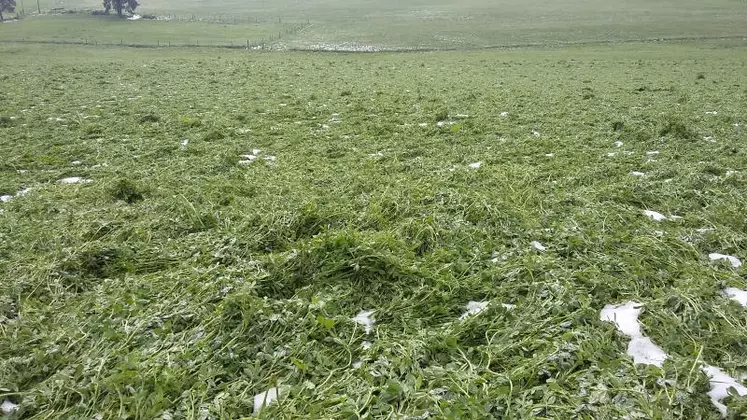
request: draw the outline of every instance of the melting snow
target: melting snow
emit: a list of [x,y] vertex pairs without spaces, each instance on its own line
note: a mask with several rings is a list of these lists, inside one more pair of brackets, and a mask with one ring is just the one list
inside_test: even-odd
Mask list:
[[3,414],[10,414],[18,410],[19,406],[6,399],[3,402],[0,406],[0,412],[1,410]]
[[706,136],[702,138],[704,139],[703,140],[710,142],[715,143],[715,140],[713,136]]
[[725,260],[731,263],[732,267],[735,268],[739,268],[742,264],[740,260],[736,257],[728,255],[726,255],[718,253],[713,253],[709,254],[709,256],[710,261],[716,261]]
[[254,414],[258,414],[264,406],[268,406],[278,399],[278,389],[275,387],[272,388],[268,389],[268,391],[257,394],[254,397]]
[[532,135],[535,137],[540,137],[540,133],[538,131],[534,130],[532,130]]
[[69,178],[64,178],[57,181],[58,183],[65,184],[87,183],[88,183],[92,182],[92,180],[79,177],[67,177]]
[[428,123],[419,123],[418,126],[421,127],[427,127],[428,125]]
[[482,166],[482,162],[477,162],[467,165],[471,168],[474,169],[478,169]]
[[645,176],[645,173],[641,172],[633,171],[630,174],[630,175],[638,177],[642,177]]
[[354,369],[358,369],[362,367],[362,363],[361,361],[357,361],[352,364],[352,366]]
[[181,145],[183,146],[187,146],[189,144],[189,140],[188,139],[184,139],[183,141],[182,139]]
[[660,213],[653,211],[648,210],[644,210],[643,213],[646,216],[656,221],[660,221],[667,220],[665,216]]
[[631,339],[627,348],[627,353],[632,356],[635,363],[655,365],[661,367],[667,356],[661,348],[657,346],[647,337],[643,336],[638,318],[641,311],[641,304],[634,302],[629,302],[619,305],[606,305],[601,312],[601,320],[615,323],[619,331]]
[[368,341],[364,341],[361,343],[361,347],[365,350],[367,350],[371,348],[372,347],[372,343]]
[[140,20],[142,17],[140,15],[138,15],[136,14],[126,19],[131,21]]
[[616,141],[615,144],[616,148],[617,146],[618,148],[623,146],[625,144],[621,141]]
[[706,111],[705,114],[708,115],[716,115],[719,113],[716,111]]
[[546,248],[544,245],[537,241],[532,241],[531,244],[536,250],[543,252],[547,249]]
[[469,316],[476,315],[484,311],[489,305],[488,301],[479,302],[473,301],[469,301],[466,307],[467,311],[461,315],[460,320],[463,320],[469,317]]
[[747,290],[743,290],[735,288],[726,288],[724,291],[727,296],[741,305],[747,307]]
[[354,322],[364,327],[365,334],[367,334],[371,332],[375,323],[375,319],[370,316],[375,312],[374,310],[366,311],[363,310],[357,314],[353,319]]
[[11,200],[12,199],[12,195],[3,195],[1,196],[0,197],[0,202],[7,202]]
[[729,389],[733,387],[740,396],[744,396],[747,395],[747,388],[738,382],[720,369],[709,365],[704,365],[703,370],[709,377],[710,385],[710,390],[708,394],[712,402],[725,418],[727,414],[727,407],[719,401],[729,396]]
[[501,112],[500,116],[501,115],[503,117],[507,117],[509,114],[509,112]]
[[657,155],[661,152],[657,151],[647,151],[646,154],[649,155]]
[[552,153],[548,153],[544,155],[547,157],[554,157],[554,154]]

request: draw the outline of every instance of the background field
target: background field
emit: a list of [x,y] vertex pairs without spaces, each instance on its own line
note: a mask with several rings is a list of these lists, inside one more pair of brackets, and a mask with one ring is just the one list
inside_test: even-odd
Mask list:
[[[290,25],[304,25],[304,29],[273,43],[276,48],[351,49],[454,48],[479,48],[510,45],[576,43],[690,37],[747,37],[747,3],[743,0],[620,1],[604,0],[579,0],[556,2],[510,0],[504,1],[473,0],[467,1],[339,1],[265,1],[225,2],[144,0],[137,13],[178,16],[183,19],[201,19],[205,21],[239,24],[229,28],[217,26],[213,38],[222,37],[226,43],[279,33],[277,26]],[[104,39],[111,30],[116,38],[143,39],[146,44],[172,41],[176,43],[201,36],[210,37],[201,25],[181,26],[166,22],[125,22],[127,27],[92,17],[86,21],[78,20],[66,24],[92,35],[98,32]],[[43,24],[22,23],[0,26],[0,39],[18,39],[22,36],[51,38],[75,35],[66,33],[56,34],[59,27],[44,20]],[[73,0],[62,2],[41,2],[46,11],[60,6],[68,10],[101,9],[100,2]],[[19,10],[34,11],[37,3],[27,4],[19,3]]]
[[[629,45],[459,53],[361,54],[288,53],[268,54],[206,49],[143,49],[3,44],[0,48],[0,194],[15,195],[0,212],[0,396],[21,404],[23,418],[239,418],[253,415],[255,394],[277,385],[284,397],[258,415],[263,418],[435,418],[720,418],[707,396],[708,378],[696,367],[703,360],[738,377],[747,370],[747,310],[721,294],[725,286],[745,288],[745,270],[708,262],[711,251],[747,258],[747,126],[747,47],[737,41]],[[662,369],[634,365],[625,352],[628,341],[598,315],[604,305],[630,299],[644,302],[643,330],[671,356]],[[369,335],[351,320],[362,309],[375,310],[376,325]],[[469,300],[492,302],[484,313],[459,321]],[[657,223],[641,214],[648,209],[684,217]],[[745,414],[745,398],[730,398],[732,416]],[[59,178],[90,178],[90,184],[59,184]],[[256,162],[239,162],[254,149],[262,149]],[[547,249],[540,253],[530,242],[539,240]]]

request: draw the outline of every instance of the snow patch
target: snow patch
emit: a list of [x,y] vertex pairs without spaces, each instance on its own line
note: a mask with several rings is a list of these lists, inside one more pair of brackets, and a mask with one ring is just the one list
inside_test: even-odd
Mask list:
[[357,314],[353,319],[354,322],[364,327],[365,334],[369,334],[372,330],[375,323],[375,319],[370,316],[376,311],[372,310],[367,311],[363,310]]
[[726,417],[727,413],[727,407],[720,401],[729,396],[729,389],[732,388],[741,396],[747,395],[747,388],[741,384],[736,380],[718,368],[708,365],[704,365],[702,369],[709,376],[710,390],[707,394],[716,408],[718,409],[723,417]]
[[621,333],[631,338],[626,351],[633,359],[636,364],[647,364],[661,367],[663,363],[668,357],[665,352],[641,332],[640,322],[638,320],[641,310],[642,305],[636,302],[625,302],[627,303],[616,305],[606,305],[602,310],[600,316],[602,321],[606,321],[613,322]]
[[716,111],[706,111],[705,114],[708,115],[718,115],[718,112]]
[[540,137],[541,135],[538,131],[534,130],[532,130],[532,136],[536,137]]
[[361,347],[365,350],[367,350],[371,349],[372,345],[372,343],[368,341],[364,341],[361,343]]
[[254,397],[254,415],[258,414],[264,406],[268,406],[275,402],[278,398],[279,392],[278,388],[275,387],[268,389],[268,391],[257,394]]
[[143,17],[141,16],[136,14],[126,19],[132,21],[140,20]]
[[552,153],[548,153],[544,155],[547,157],[554,157],[554,154]]
[[476,162],[468,165],[470,169],[478,169],[482,166],[482,162]]
[[647,151],[646,154],[647,155],[651,156],[654,155],[658,155],[661,153],[658,151]]
[[501,117],[507,117],[509,116],[509,112],[504,112],[506,111],[500,113]]
[[484,311],[489,306],[489,302],[487,301],[478,302],[474,301],[469,301],[466,307],[466,312],[461,315],[460,320],[463,320],[471,316],[476,315]]
[[733,256],[716,253],[709,254],[709,259],[712,261],[723,261],[721,260],[727,261],[731,264],[734,269],[738,268],[743,264],[738,258]]
[[629,174],[636,177],[644,177],[645,175],[645,173],[641,172],[633,171]]
[[531,243],[532,247],[541,252],[542,252],[546,251],[546,247],[544,245],[537,241],[532,241]]
[[6,399],[3,402],[0,406],[0,410],[3,414],[7,415],[12,413],[18,410],[19,409],[19,405],[15,404],[10,401]]
[[747,290],[743,290],[735,288],[725,288],[724,291],[725,295],[745,307],[747,307]]
[[608,152],[607,155],[607,157],[614,157],[618,154],[615,152]]
[[66,178],[60,179],[56,182],[63,184],[73,184],[84,183],[88,183],[92,182],[92,180],[83,178],[81,177],[68,177]]
[[616,141],[615,144],[616,148],[617,146],[618,148],[623,146],[625,144],[621,141]]
[[644,210],[643,213],[646,216],[654,220],[655,221],[660,221],[667,220],[667,217],[657,212],[649,210]]
[[189,140],[187,139],[183,139],[181,143],[181,146],[185,147],[189,144]]

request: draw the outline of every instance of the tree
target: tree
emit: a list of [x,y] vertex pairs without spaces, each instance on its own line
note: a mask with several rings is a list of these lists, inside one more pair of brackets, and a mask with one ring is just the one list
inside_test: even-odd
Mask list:
[[14,12],[15,10],[16,4],[16,0],[0,0],[0,21],[4,21],[3,12]]
[[[103,0],[103,3],[105,11],[107,14],[113,7],[119,16],[123,16],[123,11],[132,14],[139,5],[139,2],[136,0]],[[11,1],[15,2],[15,0],[0,0],[0,2],[5,1]]]

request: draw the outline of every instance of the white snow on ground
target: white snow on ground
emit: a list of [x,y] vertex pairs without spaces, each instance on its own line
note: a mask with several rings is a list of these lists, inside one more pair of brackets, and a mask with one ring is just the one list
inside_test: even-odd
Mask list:
[[646,155],[657,155],[661,152],[657,151],[648,151],[647,150]]
[[623,146],[625,144],[621,141],[616,141],[615,144],[616,148],[617,146],[618,148]]
[[619,331],[631,339],[628,345],[627,352],[637,364],[648,364],[660,367],[667,358],[666,354],[661,348],[657,346],[647,337],[643,336],[638,318],[642,305],[636,302],[628,302],[618,305],[606,305],[601,312],[601,320],[615,323]]
[[552,153],[548,153],[544,155],[547,157],[554,157],[554,154]]
[[544,245],[537,241],[532,241],[531,244],[536,250],[543,252],[547,249],[546,248]]
[[655,221],[660,221],[667,220],[667,217],[666,217],[660,213],[654,211],[648,210],[644,210],[643,213],[646,216],[654,220]]
[[369,350],[372,346],[372,343],[368,341],[364,341],[361,343],[361,347],[365,350]]
[[709,142],[715,143],[716,142],[713,136],[706,136],[702,138],[704,139],[702,140]]
[[18,410],[19,406],[6,399],[3,402],[0,406],[0,410],[3,414],[7,415],[12,413]]
[[488,301],[479,302],[473,301],[469,301],[466,307],[466,312],[461,315],[460,320],[464,320],[470,316],[476,315],[484,311],[489,305]]
[[181,145],[186,147],[189,143],[189,140],[187,139],[183,139],[181,143]]
[[470,169],[478,169],[482,166],[482,162],[476,162],[468,165]]
[[534,130],[532,130],[532,135],[535,137],[540,137],[541,135],[538,131]]
[[733,268],[739,268],[742,264],[740,260],[736,257],[728,255],[726,255],[718,253],[711,253],[708,258],[712,261],[719,261],[724,260],[730,262]]
[[509,116],[509,112],[504,112],[506,111],[500,113],[502,114],[499,114],[503,117],[505,117]]
[[645,173],[641,172],[633,171],[629,174],[636,177],[644,177],[645,175]]
[[138,15],[136,14],[126,19],[131,21],[140,20],[142,17],[140,15]]
[[723,404],[720,401],[729,396],[729,388],[733,388],[741,396],[747,395],[747,388],[741,384],[736,380],[718,368],[708,365],[704,365],[702,369],[709,376],[710,386],[710,390],[708,394],[712,402],[725,418],[727,414],[727,407]]
[[268,391],[257,394],[254,397],[254,415],[258,414],[264,406],[268,406],[278,399],[278,390],[275,386],[272,388],[268,389]]
[[718,115],[718,112],[716,111],[706,111],[705,114],[708,115]]
[[367,334],[371,332],[375,323],[375,319],[370,316],[376,311],[372,310],[367,311],[363,310],[357,314],[353,319],[354,322],[364,327],[365,334]]
[[64,178],[57,181],[58,183],[65,184],[89,183],[93,181],[92,180],[79,177],[67,177],[69,178]]
[[421,127],[427,127],[428,125],[428,123],[419,123],[418,126]]
[[378,152],[367,155],[372,158],[381,157],[385,156],[384,155],[381,151],[378,151]]
[[12,195],[3,195],[1,196],[0,197],[0,202],[6,202],[10,201],[13,197]]
[[745,307],[747,307],[747,290],[743,290],[735,288],[725,288],[724,291],[725,295]]

